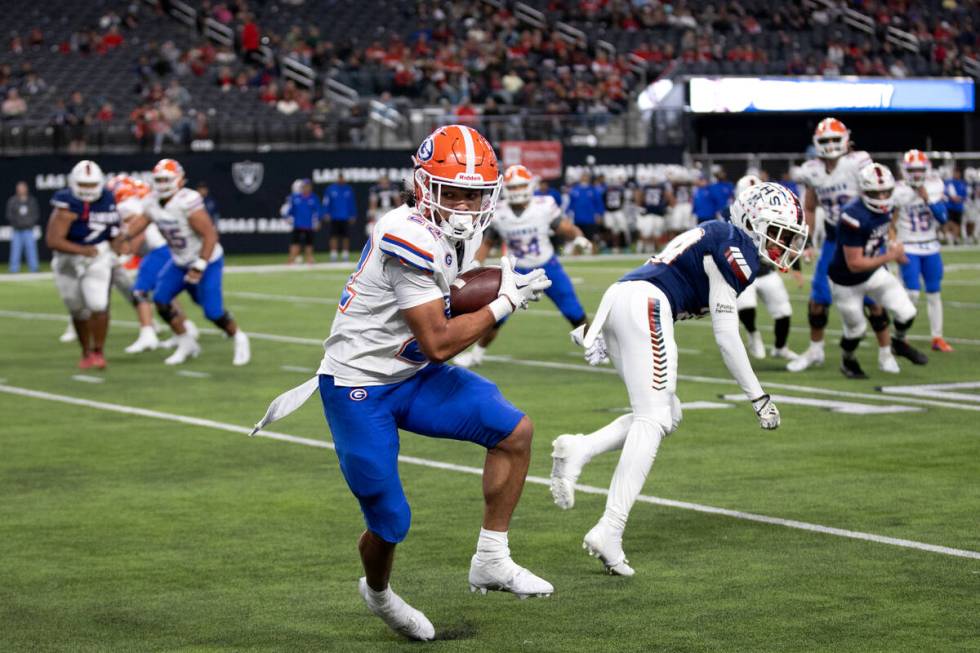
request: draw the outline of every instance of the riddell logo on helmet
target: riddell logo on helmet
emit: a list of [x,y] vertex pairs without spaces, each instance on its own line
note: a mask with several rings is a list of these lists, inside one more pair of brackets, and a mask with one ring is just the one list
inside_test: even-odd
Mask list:
[[457,181],[469,181],[480,182],[484,181],[483,176],[476,174],[469,174],[460,172],[453,178]]

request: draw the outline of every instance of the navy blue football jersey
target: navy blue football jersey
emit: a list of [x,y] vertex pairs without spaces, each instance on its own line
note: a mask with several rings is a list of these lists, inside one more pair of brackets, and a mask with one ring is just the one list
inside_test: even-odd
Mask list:
[[835,283],[846,286],[857,285],[869,279],[875,271],[853,272],[848,268],[842,247],[861,247],[866,257],[874,257],[886,242],[891,222],[891,214],[872,211],[856,198],[842,208],[838,224],[836,246],[833,258],[828,270],[829,277]]
[[645,212],[657,215],[665,215],[668,209],[667,198],[668,185],[665,182],[660,184],[648,184],[643,186],[641,190],[642,201]]
[[623,210],[626,204],[626,190],[623,186],[611,185],[606,187],[603,194],[603,198],[605,211],[613,212]]
[[119,234],[120,218],[115,205],[113,194],[108,190],[104,188],[102,195],[97,201],[90,203],[79,199],[72,194],[70,189],[64,188],[57,191],[51,199],[52,207],[68,210],[76,216],[70,226],[67,238],[72,243],[90,245],[114,238]]
[[755,279],[761,265],[756,245],[746,233],[731,223],[714,221],[705,223],[676,237],[658,254],[650,259],[647,263],[624,276],[620,281],[643,280],[652,283],[661,289],[669,300],[675,320],[704,316],[709,310],[709,280],[704,268],[704,258],[710,256],[729,285],[739,294]]

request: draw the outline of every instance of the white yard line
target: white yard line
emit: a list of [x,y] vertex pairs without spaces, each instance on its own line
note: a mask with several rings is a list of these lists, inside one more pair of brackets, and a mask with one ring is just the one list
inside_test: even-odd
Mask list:
[[[638,501],[650,504],[664,506],[801,530],[950,556],[980,560],[980,552],[960,549],[845,529],[682,501],[671,500],[653,496],[639,495]],[[213,420],[199,418],[105,402],[97,401],[0,384],[0,392],[12,395],[68,404],[112,412],[162,420],[242,434],[249,434],[250,428]],[[483,469],[411,456],[400,456],[399,462],[431,468],[482,476]],[[257,436],[316,448],[335,449],[332,443],[278,432],[262,431]],[[607,495],[608,490],[593,486],[577,485],[577,491],[588,494]],[[548,487],[551,481],[547,478],[528,475],[527,482]]]
[[[901,402],[913,404],[973,411],[980,411],[980,405],[975,405],[929,400],[912,397],[854,392],[821,388],[813,386],[775,382],[761,379],[765,387],[807,393],[876,401]],[[488,355],[483,359],[489,362],[503,362],[530,367],[616,375],[616,371],[610,366],[593,367],[588,365],[521,359],[505,356]],[[323,342],[319,339],[269,334],[249,331],[248,334],[251,339],[321,347]],[[31,320],[64,321],[65,317],[55,314],[0,310],[0,317]],[[729,378],[680,374],[677,379],[690,382],[729,385],[736,385],[735,381]],[[224,335],[220,330],[202,327],[201,332],[208,335]],[[113,324],[129,327],[139,327],[135,322],[114,320]]]
[[210,378],[212,374],[205,372],[190,370],[178,370],[176,374],[183,377],[194,378]]
[[104,383],[105,379],[101,377],[80,374],[76,374],[71,377],[74,380],[85,383],[95,384],[99,384]]

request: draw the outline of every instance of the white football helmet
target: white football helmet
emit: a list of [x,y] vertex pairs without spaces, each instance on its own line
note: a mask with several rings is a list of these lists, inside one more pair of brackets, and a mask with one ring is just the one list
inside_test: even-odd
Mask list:
[[971,184],[977,182],[980,178],[977,168],[971,167],[966,167],[963,171],[963,177],[964,181]]
[[881,213],[887,213],[891,211],[894,205],[893,193],[895,186],[895,179],[889,168],[879,163],[872,163],[861,168],[858,174],[859,189],[862,201],[867,208],[873,211]]
[[735,188],[735,195],[736,197],[742,193],[745,189],[762,183],[762,180],[756,174],[747,174],[739,179]]
[[746,187],[737,197],[731,208],[731,218],[733,223],[743,229],[756,243],[761,260],[784,271],[789,269],[802,253],[807,240],[808,228],[799,199],[789,190],[777,183],[763,182]]
[[83,160],[76,164],[71,171],[68,178],[68,184],[72,194],[77,198],[85,202],[96,202],[102,195],[106,181],[104,173],[97,164],[89,160]]

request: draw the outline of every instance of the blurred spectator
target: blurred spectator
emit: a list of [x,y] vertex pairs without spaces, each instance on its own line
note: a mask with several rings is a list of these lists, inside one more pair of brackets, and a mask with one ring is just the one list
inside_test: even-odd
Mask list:
[[27,74],[24,79],[21,86],[22,89],[25,94],[31,96],[40,94],[45,92],[48,88],[46,83],[43,79],[39,77],[37,73],[32,71]]
[[174,76],[170,81],[164,95],[168,100],[183,108],[187,107],[191,101],[191,95],[188,90],[181,85],[179,79]]
[[557,206],[562,207],[562,197],[560,191],[554,188],[551,188],[548,181],[544,179],[540,179],[537,187],[534,192],[534,196],[549,196],[553,198]]
[[0,111],[4,119],[16,118],[24,115],[27,111],[27,105],[24,99],[21,97],[16,88],[11,88],[7,90],[6,96],[0,107]]
[[596,188],[592,185],[590,176],[588,172],[583,172],[578,183],[569,190],[568,211],[572,217],[574,224],[580,228],[585,236],[595,244],[598,235],[601,218],[599,210],[601,203],[601,196],[597,197]]
[[357,218],[355,197],[353,189],[346,181],[344,175],[340,173],[336,182],[328,186],[324,194],[322,206],[322,212],[330,220],[330,255],[331,261],[338,261],[338,240],[342,246],[340,255],[344,261],[348,260],[350,247],[350,231]]
[[9,269],[10,273],[18,273],[20,268],[21,256],[25,255],[29,271],[38,273],[38,258],[34,228],[39,222],[40,216],[38,203],[34,196],[29,194],[27,182],[19,181],[16,185],[16,193],[8,199],[6,206],[6,220],[12,229],[10,249]]
[[260,57],[261,33],[258,25],[255,21],[252,15],[248,14],[244,17],[240,35],[241,43],[241,48],[246,61],[259,63]]
[[117,25],[113,25],[101,39],[101,44],[103,48],[103,51],[118,47],[122,44],[124,40],[122,34],[120,33]]
[[213,222],[217,223],[221,217],[216,202],[211,194],[210,196],[209,188],[206,182],[202,181],[197,184],[196,189],[201,196],[206,210],[211,218]]
[[98,122],[104,123],[108,123],[113,121],[115,117],[114,108],[111,102],[104,102],[101,106],[95,117]]
[[34,27],[31,31],[28,40],[29,45],[33,48],[38,48],[44,45],[44,38],[42,30],[38,27]]
[[[315,232],[318,230],[323,211],[320,201],[313,192],[312,182],[308,179],[302,179],[300,192],[291,193],[284,217],[292,223],[292,238],[288,254],[288,264],[295,263],[302,247],[306,263],[311,265],[315,262],[313,257]],[[331,233],[332,246],[335,245],[333,233]],[[332,249],[332,259],[336,257],[336,252]]]

